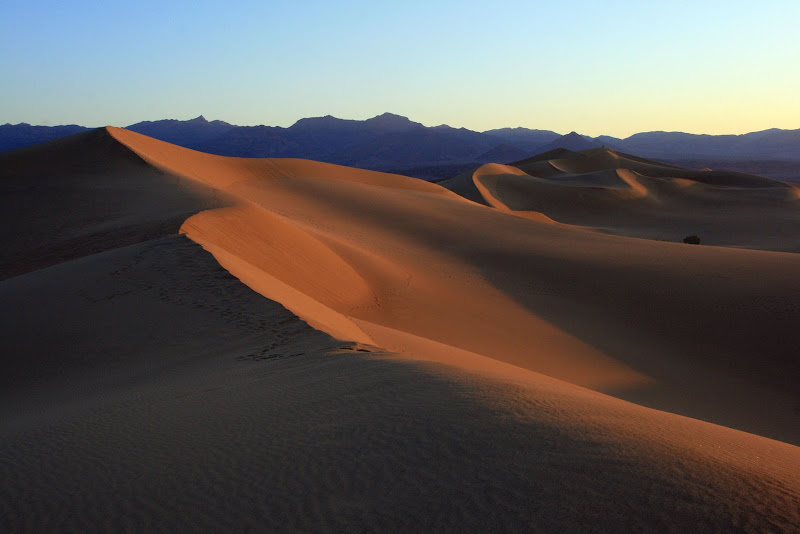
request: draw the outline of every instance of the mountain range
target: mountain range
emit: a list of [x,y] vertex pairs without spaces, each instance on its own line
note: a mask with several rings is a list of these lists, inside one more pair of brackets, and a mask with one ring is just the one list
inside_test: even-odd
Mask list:
[[[786,179],[800,175],[800,130],[772,129],[740,135],[701,135],[678,132],[644,132],[622,139],[609,136],[590,137],[573,132],[563,135],[552,131],[523,128],[503,128],[481,132],[444,125],[428,127],[399,115],[386,113],[366,120],[347,120],[330,116],[300,119],[290,127],[264,126],[239,126],[218,120],[208,121],[202,116],[187,121],[173,120],[146,121],[128,125],[127,129],[178,145],[218,155],[245,157],[296,157],[375,170],[390,171],[430,179],[449,177],[487,162],[511,162],[524,159],[534,154],[560,148],[578,150],[605,147],[677,164],[753,172]],[[79,125],[55,126],[36,126],[23,123],[0,125],[0,152],[23,147],[81,132],[90,129]]]

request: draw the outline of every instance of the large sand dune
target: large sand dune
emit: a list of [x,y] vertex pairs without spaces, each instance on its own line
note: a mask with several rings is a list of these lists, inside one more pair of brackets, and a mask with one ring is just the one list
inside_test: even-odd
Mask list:
[[[584,213],[661,196],[679,205],[683,189],[708,188],[707,203],[791,206],[795,191],[782,183],[730,176],[696,179],[655,174],[642,159],[616,168],[609,154],[529,162],[516,167],[489,165],[476,172],[471,183],[491,208],[421,180],[301,160],[254,160],[208,156],[113,127],[9,154],[0,187],[35,206],[35,218],[20,210],[2,245],[17,252],[0,287],[5,376],[2,399],[2,522],[13,529],[108,530],[132,524],[134,529],[417,530],[790,530],[800,522],[800,404],[796,347],[800,345],[800,256],[790,253],[688,245],[608,235],[562,215],[581,212],[572,191],[583,187]],[[180,232],[210,252],[219,264],[183,236],[164,237],[180,217]],[[550,175],[534,176],[524,165],[548,166]],[[56,201],[46,207],[20,184]],[[84,230],[94,217],[110,231]],[[318,330],[313,330],[271,301],[277,301]],[[104,199],[119,197],[120,207],[111,211]],[[530,210],[529,198],[551,209]],[[64,191],[81,199],[77,211]]]

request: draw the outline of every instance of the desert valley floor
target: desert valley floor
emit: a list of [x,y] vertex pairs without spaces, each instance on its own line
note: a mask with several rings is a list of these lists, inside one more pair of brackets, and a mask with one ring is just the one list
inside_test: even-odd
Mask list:
[[[241,159],[203,154],[110,126],[0,155],[0,356],[0,529],[4,532],[353,531],[718,532],[799,532],[800,514],[800,188],[754,175],[680,169],[603,149],[551,152],[510,165],[493,164],[439,183],[297,159]],[[691,233],[701,237],[700,246],[680,242]]]

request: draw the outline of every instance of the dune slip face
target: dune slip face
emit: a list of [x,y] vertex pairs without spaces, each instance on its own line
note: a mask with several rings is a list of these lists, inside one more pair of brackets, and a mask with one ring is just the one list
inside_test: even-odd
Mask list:
[[[441,186],[401,176],[303,160],[229,158],[204,154],[112,127],[1,155],[0,185],[8,202],[0,292],[6,375],[2,398],[2,524],[13,530],[211,529],[216,530],[418,530],[791,531],[800,521],[800,401],[796,347],[800,345],[800,260],[789,238],[798,232],[796,187],[748,175],[688,171],[605,150],[556,153],[507,166],[490,164]],[[658,240],[695,232],[713,247]]]

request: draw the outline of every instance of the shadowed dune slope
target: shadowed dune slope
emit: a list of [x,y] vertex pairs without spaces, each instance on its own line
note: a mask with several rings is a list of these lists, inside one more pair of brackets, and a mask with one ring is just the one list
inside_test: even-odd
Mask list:
[[0,280],[82,256],[175,233],[188,216],[202,210],[226,205],[226,197],[218,190],[197,182],[159,171],[112,137],[106,129],[98,129],[46,143],[0,154],[0,193],[3,203],[0,213]]
[[519,162],[513,166],[487,164],[475,171],[470,178],[440,182],[444,186],[475,201],[478,194],[487,205],[522,217],[540,219],[544,216],[558,222],[600,232],[642,238],[680,242],[686,235],[699,235],[703,244],[733,247],[792,252],[800,252],[800,187],[773,179],[733,172],[695,171],[665,165],[605,149],[593,149],[580,152],[546,154]]
[[[111,127],[6,156],[3,205],[26,201],[32,215],[20,210],[2,245],[18,255],[8,272],[28,272],[0,281],[0,334],[4,372],[0,392],[0,529],[14,531],[212,530],[413,531],[791,531],[800,521],[800,404],[796,347],[800,345],[800,254],[678,244],[601,234],[536,216],[519,217],[520,196],[507,194],[503,181],[534,180],[565,211],[571,202],[561,189],[601,180],[602,188],[587,195],[587,206],[643,201],[684,186],[683,181],[662,185],[642,170],[586,167],[563,184],[548,183],[516,168],[492,165],[475,174],[473,185],[494,207],[476,204],[436,185],[398,176],[297,160],[248,160],[204,155]],[[129,227],[155,229],[129,236]],[[758,187],[766,196],[784,188]],[[73,251],[82,239],[93,246]]]
[[425,353],[391,354],[374,347],[344,343],[310,328],[279,305],[252,292],[218,266],[210,255],[184,237],[171,236],[86,257],[0,282],[0,301],[18,312],[0,322],[0,336],[18,354],[15,365],[4,351],[4,369],[26,376],[27,387],[12,392],[4,385],[0,399],[0,527],[5,532],[153,530],[157,531],[491,531],[501,527],[510,531],[789,531],[800,519],[800,458],[797,447],[691,419],[651,410],[517,368],[510,379],[467,372],[425,361]]

